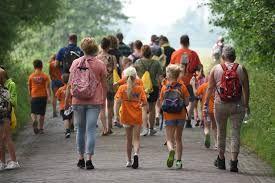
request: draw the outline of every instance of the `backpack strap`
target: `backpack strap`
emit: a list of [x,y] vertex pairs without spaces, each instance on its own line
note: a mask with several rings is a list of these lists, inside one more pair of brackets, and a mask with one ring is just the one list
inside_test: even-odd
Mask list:
[[223,70],[223,71],[227,71],[228,69],[224,63],[223,63],[221,64],[220,64]]
[[232,68],[233,71],[237,71],[237,69],[239,65],[238,63],[234,63],[233,67]]

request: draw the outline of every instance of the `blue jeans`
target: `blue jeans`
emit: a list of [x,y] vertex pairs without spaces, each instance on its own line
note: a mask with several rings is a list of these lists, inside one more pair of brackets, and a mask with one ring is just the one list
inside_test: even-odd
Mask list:
[[87,155],[94,155],[94,151],[96,134],[96,125],[100,110],[100,106],[98,105],[73,105],[74,117],[74,121],[75,125],[77,128],[76,140],[77,146],[77,150],[80,155],[84,155],[85,151]]

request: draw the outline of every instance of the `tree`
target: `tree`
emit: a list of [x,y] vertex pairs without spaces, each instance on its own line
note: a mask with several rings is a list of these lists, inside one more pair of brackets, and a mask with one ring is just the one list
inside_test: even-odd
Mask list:
[[270,66],[271,69],[272,67],[274,72],[275,65],[274,63],[275,59],[275,36],[274,32],[275,18],[275,1],[265,0],[211,0],[206,4],[211,8],[212,17],[210,23],[228,30],[228,35],[234,42],[235,46],[239,52],[239,54],[243,60],[245,60],[250,63],[256,64],[262,66]]
[[[0,22],[1,26],[0,33],[1,37],[0,42],[0,64],[7,58],[8,52],[12,47],[13,43],[19,38],[20,32],[28,26],[30,26],[41,23],[48,24],[52,22],[57,15],[57,11],[60,5],[58,0],[49,0],[45,1],[33,0],[0,0]],[[51,13],[48,12],[49,8],[51,11]]]

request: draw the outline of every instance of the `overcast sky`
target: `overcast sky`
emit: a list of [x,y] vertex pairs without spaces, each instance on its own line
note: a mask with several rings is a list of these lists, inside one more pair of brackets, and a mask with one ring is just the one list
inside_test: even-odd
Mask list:
[[[166,34],[166,32],[169,32],[169,29],[176,21],[184,16],[187,9],[196,9],[198,5],[203,0],[124,0],[124,8],[123,12],[131,18],[129,20],[131,24],[128,26],[121,29],[125,35],[125,42],[128,42],[132,40],[139,39],[143,41],[148,42],[152,34]],[[205,20],[207,21],[207,16],[205,16]]]

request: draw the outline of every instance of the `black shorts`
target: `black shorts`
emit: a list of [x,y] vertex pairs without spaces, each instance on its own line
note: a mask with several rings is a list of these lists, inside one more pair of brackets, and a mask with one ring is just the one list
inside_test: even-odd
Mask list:
[[148,103],[153,103],[157,101],[159,97],[159,87],[157,86],[153,86],[153,92],[149,94],[149,98],[147,99]]
[[195,97],[193,89],[194,88],[190,85],[188,85],[186,86],[190,96],[189,99],[190,102],[194,102],[195,101]]
[[61,109],[60,114],[62,117],[63,121],[67,120],[71,120],[73,117],[73,111],[70,115],[66,116],[64,113],[64,110],[62,110]]
[[47,101],[47,97],[38,97],[36,98],[32,98],[31,101],[31,113],[34,114],[44,116],[46,112]]

